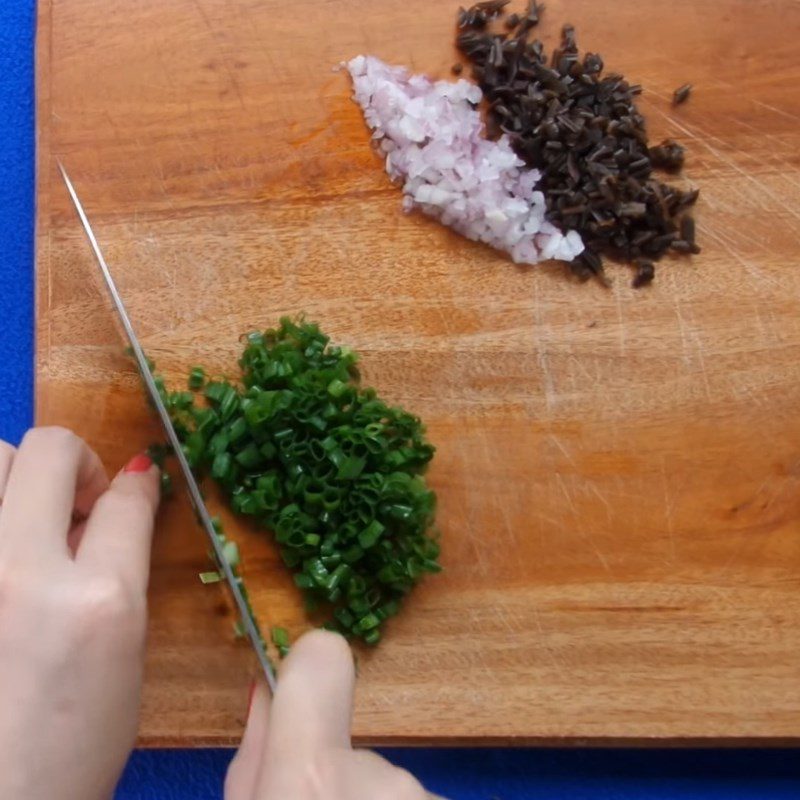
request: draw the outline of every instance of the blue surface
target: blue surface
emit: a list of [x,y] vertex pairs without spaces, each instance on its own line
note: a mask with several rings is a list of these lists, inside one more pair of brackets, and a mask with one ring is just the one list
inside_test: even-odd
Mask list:
[[[774,800],[800,797],[800,770],[796,751],[689,750],[679,751],[637,750],[520,750],[393,750],[384,752],[393,762],[414,772],[428,788],[454,800],[616,800]],[[224,771],[232,755],[228,750],[177,751],[136,753],[132,758],[119,789],[117,800],[169,800],[176,799],[210,800],[218,797]]]
[[[385,753],[394,761],[418,775],[428,787],[453,800],[520,800],[527,798],[586,800],[656,800],[737,798],[765,800],[800,797],[800,759],[797,751],[723,751],[447,750],[391,751]],[[0,188],[3,198],[0,233],[3,249],[0,273],[0,437],[16,442],[32,420],[33,396],[33,233],[34,191],[33,58],[34,0],[0,0],[0,121],[3,139],[0,151]],[[115,800],[202,800],[220,797],[223,777],[232,752],[224,750],[180,751],[135,752],[121,783]]]
[[16,443],[31,422],[33,409],[33,248],[34,212],[34,93],[33,48],[35,12],[33,0],[0,0],[0,134],[0,195],[2,202],[0,217],[0,240],[2,247],[0,258],[0,411],[0,438]]

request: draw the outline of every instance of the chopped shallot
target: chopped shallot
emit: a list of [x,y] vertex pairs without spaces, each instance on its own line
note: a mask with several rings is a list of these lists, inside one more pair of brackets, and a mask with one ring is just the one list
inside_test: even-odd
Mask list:
[[585,249],[577,231],[563,232],[546,220],[544,195],[534,189],[541,176],[537,170],[528,168],[513,151],[505,134],[495,142],[484,137],[484,126],[476,107],[482,97],[481,89],[465,80],[433,82],[424,75],[410,74],[405,68],[389,66],[373,56],[358,56],[346,64],[354,84],[354,98],[361,107],[376,144],[385,159],[386,170],[393,180],[403,183],[403,207],[408,211],[416,207],[471,239],[481,241],[510,254],[514,262],[532,264],[548,259],[572,260]]

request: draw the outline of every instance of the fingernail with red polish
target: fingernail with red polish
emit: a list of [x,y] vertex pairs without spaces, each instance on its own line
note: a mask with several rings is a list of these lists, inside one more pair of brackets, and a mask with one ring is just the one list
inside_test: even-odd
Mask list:
[[124,468],[122,472],[129,473],[143,473],[149,470],[153,463],[150,457],[144,453],[140,453],[133,457]]
[[250,712],[252,705],[254,694],[256,687],[256,680],[252,678],[250,685],[249,691],[248,706],[248,717]]

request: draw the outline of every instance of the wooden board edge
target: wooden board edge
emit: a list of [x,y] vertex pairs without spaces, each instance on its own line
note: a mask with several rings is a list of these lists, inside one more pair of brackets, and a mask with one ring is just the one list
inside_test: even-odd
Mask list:
[[[36,179],[35,281],[37,297],[37,316],[50,289],[50,276],[52,249],[50,245],[52,176],[51,130],[53,123],[51,86],[52,0],[40,0],[37,14],[36,65],[37,81],[36,110]],[[635,747],[639,748],[684,747],[797,747],[800,743],[800,737],[734,736],[727,737],[671,737],[659,738],[623,737],[505,737],[489,736],[437,738],[389,737],[355,740],[362,746],[446,747],[451,746],[495,747]],[[238,742],[235,737],[154,737],[144,737],[139,745],[146,748],[233,746]],[[40,380],[46,381],[49,370],[49,340],[46,329],[37,327],[35,343],[37,364],[37,375],[35,388],[36,420],[43,419],[42,399],[38,390]]]
[[49,239],[50,217],[50,154],[52,34],[52,0],[38,0],[37,9],[35,49],[35,165],[34,276],[34,346],[36,369],[33,389],[34,397],[34,421],[38,422],[42,416],[40,407],[42,395],[39,391],[39,381],[48,371],[49,342],[43,341],[39,312],[50,292],[50,246]]
[[[424,748],[443,749],[451,747],[467,748],[599,749],[613,749],[624,748],[641,750],[672,749],[797,749],[800,745],[800,737],[739,736],[725,737],[579,737],[515,737],[493,736],[434,738],[390,737],[354,738],[353,745],[358,748],[398,748],[415,749]],[[182,748],[192,749],[215,748],[237,748],[240,742],[235,737],[211,737],[190,738],[174,737],[142,737],[136,743],[137,749],[156,750]]]

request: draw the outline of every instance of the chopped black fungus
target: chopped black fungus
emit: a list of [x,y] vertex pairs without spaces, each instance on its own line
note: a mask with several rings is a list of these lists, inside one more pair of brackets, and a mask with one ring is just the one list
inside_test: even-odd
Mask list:
[[587,249],[569,267],[581,280],[596,276],[606,283],[603,273],[603,255],[627,261],[636,265],[635,286],[642,286],[653,280],[654,262],[666,253],[700,252],[694,240],[694,225],[687,213],[698,197],[698,190],[684,191],[652,177],[653,167],[677,172],[684,163],[684,147],[668,139],[649,149],[645,121],[634,103],[642,89],[615,73],[603,74],[604,62],[598,53],[579,54],[573,25],[564,25],[561,41],[548,59],[541,41],[529,39],[530,30],[538,24],[543,6],[530,0],[525,13],[506,18],[506,33],[493,33],[485,28],[490,17],[502,13],[503,5],[481,3],[459,12],[457,47],[471,61],[473,78],[480,84],[489,106],[488,129],[491,136],[507,134],[516,153],[530,166],[542,171],[540,186],[546,198],[547,218],[563,230],[578,230]]
[[633,288],[640,288],[651,283],[654,277],[654,263],[647,259],[639,258],[634,261],[636,269],[636,273],[632,282]]
[[654,167],[663,169],[667,171],[678,171],[683,167],[685,152],[685,148],[679,144],[670,139],[666,139],[660,144],[654,147],[649,148],[648,153],[651,165]]
[[503,10],[510,0],[486,0],[483,2],[479,2],[472,6],[468,9],[460,8],[458,14],[458,28],[485,28],[487,23],[498,16]]
[[681,218],[680,225],[680,230],[681,238],[695,248],[695,223],[693,218],[687,215],[686,215]]
[[673,104],[678,105],[684,103],[689,98],[692,88],[692,84],[686,83],[676,89],[673,93]]

